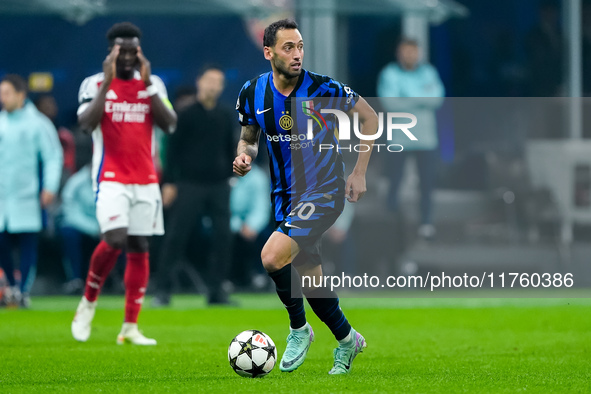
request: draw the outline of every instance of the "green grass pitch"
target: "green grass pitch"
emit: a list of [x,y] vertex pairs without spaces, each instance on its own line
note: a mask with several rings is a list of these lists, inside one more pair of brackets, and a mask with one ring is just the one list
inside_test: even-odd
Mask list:
[[70,336],[70,323],[79,298],[67,297],[34,297],[32,310],[0,310],[0,393],[65,392],[124,392],[137,393],[158,392],[281,393],[366,392],[446,392],[591,392],[591,299],[570,299],[459,298],[453,299],[342,299],[342,307],[355,328],[366,337],[368,348],[355,361],[348,376],[328,376],[332,364],[332,351],[336,343],[327,328],[308,310],[308,318],[316,333],[316,339],[303,366],[293,373],[281,373],[277,367],[264,379],[249,379],[240,377],[232,371],[227,361],[227,348],[232,338],[242,330],[256,328],[269,334],[277,344],[279,358],[284,350],[288,324],[286,313],[274,295],[238,295],[239,308],[207,308],[200,296],[177,296],[170,309],[152,309],[147,301],[140,317],[140,327],[146,335],[158,339],[157,347],[116,346],[115,342],[123,317],[123,297],[102,297],[95,317],[92,336],[87,343],[77,343]]

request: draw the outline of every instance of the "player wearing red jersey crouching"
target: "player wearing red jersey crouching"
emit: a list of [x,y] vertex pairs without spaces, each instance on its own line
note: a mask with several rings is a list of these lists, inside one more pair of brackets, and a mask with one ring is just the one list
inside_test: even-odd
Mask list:
[[125,292],[125,317],[122,329],[117,339],[117,344],[156,345],[156,340],[144,337],[137,328],[137,320],[148,282],[149,272],[148,237],[164,234],[161,198],[154,162],[154,135],[153,126],[157,126],[169,133],[174,130],[177,118],[167,97],[166,89],[160,78],[151,74],[150,64],[143,54],[140,46],[141,30],[133,24],[126,22],[113,25],[107,34],[110,52],[103,63],[103,72],[86,78],[81,85],[79,96],[78,120],[81,128],[92,132],[94,146],[93,159],[93,179],[97,201],[96,213],[103,239],[92,254],[84,295],[78,306],[71,328],[74,339],[84,342],[89,338],[98,295],[123,248],[127,253],[127,263],[124,276]]

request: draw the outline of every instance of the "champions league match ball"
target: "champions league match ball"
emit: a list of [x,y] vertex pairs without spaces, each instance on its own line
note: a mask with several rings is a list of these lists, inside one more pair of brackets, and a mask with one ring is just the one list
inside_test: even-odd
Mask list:
[[258,330],[246,330],[237,335],[231,342],[228,351],[228,359],[231,367],[240,376],[253,378],[258,377],[263,377],[272,371],[276,363],[277,357],[277,352],[275,344],[269,336]]

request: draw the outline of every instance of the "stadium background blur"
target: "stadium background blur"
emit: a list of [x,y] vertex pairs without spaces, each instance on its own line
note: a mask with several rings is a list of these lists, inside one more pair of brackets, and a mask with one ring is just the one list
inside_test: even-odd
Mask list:
[[[274,371],[265,379],[242,379],[228,366],[227,347],[234,335],[256,327],[272,337],[281,356],[287,331],[284,307],[273,292],[232,294],[233,306],[208,306],[200,273],[207,244],[207,230],[196,234],[197,254],[174,268],[180,280],[175,290],[191,294],[176,295],[168,308],[156,307],[153,286],[159,274],[154,271],[141,319],[142,330],[159,341],[155,348],[115,346],[116,327],[121,321],[123,260],[119,263],[99,302],[91,339],[86,344],[74,341],[68,328],[80,296],[62,296],[68,275],[62,260],[62,244],[50,210],[41,240],[37,275],[30,310],[0,308],[0,391],[13,393],[52,392],[311,392],[589,392],[590,373],[591,283],[591,104],[591,9],[589,0],[180,0],[0,0],[0,75],[19,73],[35,88],[29,97],[34,100],[47,93],[55,97],[59,110],[56,124],[72,130],[73,139],[61,132],[62,144],[69,149],[76,143],[80,165],[91,144],[76,128],[77,91],[84,77],[99,72],[107,51],[106,30],[116,22],[129,20],[143,29],[142,47],[155,73],[163,78],[172,102],[179,106],[195,98],[194,79],[204,64],[218,64],[226,72],[226,87],[220,100],[232,109],[243,82],[271,69],[261,52],[262,29],[270,22],[291,15],[299,22],[306,45],[304,68],[331,75],[349,84],[364,97],[375,98],[378,72],[395,57],[393,51],[403,31],[424,43],[429,37],[429,60],[440,73],[448,97],[437,114],[439,139],[436,189],[433,195],[435,239],[422,240],[418,237],[419,211],[418,177],[414,165],[407,165],[400,191],[400,212],[385,210],[389,187],[384,153],[373,153],[367,176],[368,192],[357,205],[350,204],[325,239],[325,273],[350,274],[453,275],[570,273],[576,289],[519,289],[520,279],[515,287],[443,290],[338,291],[343,308],[370,345],[356,360],[350,375],[337,380],[327,374],[335,339],[313,312],[307,315],[318,336],[303,366],[291,374]],[[234,271],[237,290],[270,290],[260,263],[260,244],[248,246],[235,260],[252,278]],[[265,163],[259,170],[236,182],[240,195],[257,196],[253,189],[265,176]],[[558,6],[560,13],[542,13],[554,22],[548,36],[540,25],[542,10]],[[72,156],[65,154],[66,175],[72,171]],[[243,214],[250,209],[244,198],[238,197]],[[261,243],[272,229],[270,225],[258,237]],[[63,200],[71,202],[73,193],[62,193]],[[349,170],[354,155],[345,155]],[[198,227],[208,229],[207,217]]]
[[[416,177],[412,165],[402,191],[402,204],[410,208],[405,215],[382,215],[374,208],[384,200],[385,181],[377,169],[368,179],[368,196],[356,209],[347,244],[355,251],[334,264],[355,274],[360,256],[369,256],[363,246],[353,240],[363,233],[380,251],[367,258],[376,273],[470,270],[511,267],[521,272],[538,272],[541,267],[550,267],[555,271],[567,270],[577,272],[577,286],[591,285],[591,277],[584,263],[591,250],[591,222],[584,216],[591,213],[591,160],[591,147],[578,140],[581,161],[559,163],[572,182],[559,186],[533,181],[540,173],[559,178],[561,173],[551,173],[528,155],[537,140],[543,158],[569,156],[569,126],[527,131],[473,125],[461,127],[444,109],[439,112],[440,161],[435,198],[435,223],[439,236],[426,246],[416,242]],[[0,76],[15,72],[29,79],[32,99],[46,92],[54,96],[59,107],[56,123],[78,133],[76,124],[77,92],[83,78],[99,71],[107,49],[104,33],[113,23],[129,19],[143,30],[142,49],[152,64],[152,71],[163,79],[173,103],[179,90],[192,85],[200,67],[211,62],[221,66],[226,74],[226,86],[220,101],[231,107],[243,82],[269,69],[259,42],[266,22],[289,14],[300,20],[310,3],[303,1],[247,1],[235,10],[203,7],[203,14],[194,8],[182,15],[182,3],[161,9],[148,2],[142,13],[132,11],[139,3],[123,2],[116,15],[107,14],[112,1],[41,1],[34,10],[27,7],[28,2],[0,0]],[[449,14],[429,26],[429,60],[439,72],[449,98],[482,98],[483,107],[494,97],[528,98],[536,96],[536,87],[553,83],[534,71],[556,61],[562,70],[556,76],[555,96],[569,97],[567,57],[568,27],[560,15],[561,3],[543,0],[501,0],[493,2],[462,0],[457,3],[436,0],[423,2],[430,7],[447,9]],[[376,78],[382,66],[393,60],[394,48],[405,27],[404,1],[384,1],[395,10],[383,13],[350,11],[335,14],[336,43],[347,50],[339,50],[333,76],[351,85],[361,96],[376,97]],[[51,225],[43,231],[37,280],[32,294],[58,293],[65,277],[58,243]],[[536,65],[529,55],[531,36],[540,22],[540,9],[557,6],[557,22],[561,49]],[[591,2],[584,0],[582,83],[580,88],[584,96],[591,95],[591,37],[589,33]],[[314,71],[319,59],[309,50],[303,66]],[[583,139],[591,137],[588,117],[581,127]],[[545,102],[571,103],[580,101],[547,98]],[[303,32],[306,43],[319,40]],[[380,169],[379,154],[370,165]],[[585,109],[590,101],[582,100]]]

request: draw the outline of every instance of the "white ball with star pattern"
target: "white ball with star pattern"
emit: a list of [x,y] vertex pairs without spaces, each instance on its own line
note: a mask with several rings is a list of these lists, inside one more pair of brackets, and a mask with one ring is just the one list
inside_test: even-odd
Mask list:
[[237,335],[232,341],[228,349],[228,358],[230,365],[237,374],[244,377],[262,377],[270,373],[276,364],[277,356],[276,346],[270,337],[262,332],[257,330],[246,330]]

